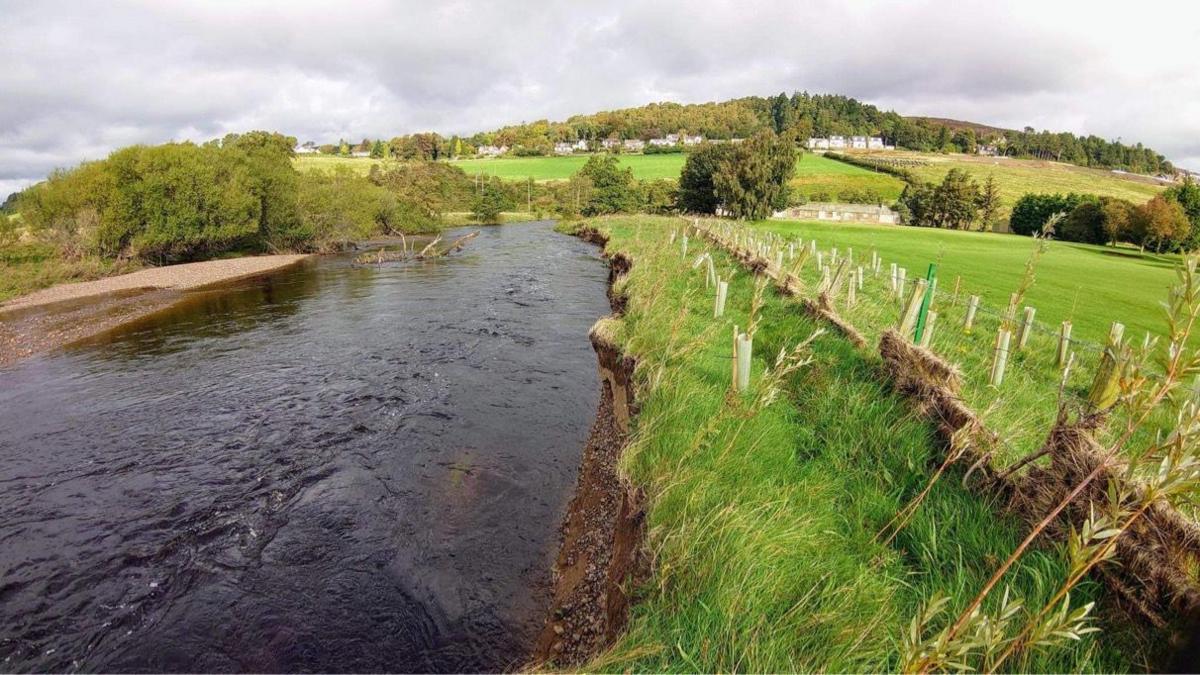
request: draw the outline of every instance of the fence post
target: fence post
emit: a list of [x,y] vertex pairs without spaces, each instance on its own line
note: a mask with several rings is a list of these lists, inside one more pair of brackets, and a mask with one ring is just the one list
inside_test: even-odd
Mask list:
[[735,324],[733,330],[731,365],[731,384],[736,390],[738,379],[738,347],[739,327]]
[[1059,343],[1056,358],[1056,365],[1061,368],[1066,362],[1069,349],[1072,326],[1071,321],[1063,321],[1061,325]]
[[990,382],[992,386],[999,387],[1003,381],[1008,355],[1011,331],[1001,328],[998,334],[991,373]]
[[890,263],[890,287],[893,294],[897,293],[898,269],[896,263]]
[[1022,350],[1027,346],[1028,339],[1033,327],[1035,308],[1027,306],[1024,309],[1023,318],[1019,328],[1017,344],[1016,346],[1017,350]]
[[857,267],[856,283],[858,290],[862,290],[863,280],[863,268],[861,265]]
[[903,301],[905,287],[907,279],[907,273],[906,268],[898,268],[897,289],[897,296]]
[[929,348],[932,338],[935,323],[938,315],[936,311],[927,311],[923,328],[919,343],[922,348]]
[[851,277],[848,284],[847,303],[847,307],[853,307],[856,303],[856,293],[858,282],[858,275],[862,272],[851,271]]
[[972,332],[976,312],[980,302],[980,298],[976,295],[972,295],[969,299],[968,305],[963,327],[964,332],[968,333]]

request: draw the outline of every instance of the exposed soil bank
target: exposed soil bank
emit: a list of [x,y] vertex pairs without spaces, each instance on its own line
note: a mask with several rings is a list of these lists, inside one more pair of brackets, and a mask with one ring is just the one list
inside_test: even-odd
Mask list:
[[184,297],[185,292],[278,271],[307,259],[309,255],[272,255],[192,263],[152,268],[93,281],[59,285],[17,298],[0,305],[0,367],[101,333],[169,307]]
[[[534,664],[549,663],[562,667],[581,663],[614,641],[627,622],[630,600],[630,586],[648,573],[648,558],[643,552],[645,533],[644,494],[621,477],[617,465],[627,440],[631,417],[636,414],[632,378],[635,362],[610,339],[612,317],[598,321],[590,335],[602,381],[600,402],[583,456],[576,489],[562,526],[560,551],[553,572],[553,597],[545,625],[530,656]],[[616,315],[624,310],[624,298],[612,291],[612,283],[630,268],[629,258],[618,256],[610,260],[610,302]],[[590,228],[577,233],[582,239],[604,246],[604,236]]]

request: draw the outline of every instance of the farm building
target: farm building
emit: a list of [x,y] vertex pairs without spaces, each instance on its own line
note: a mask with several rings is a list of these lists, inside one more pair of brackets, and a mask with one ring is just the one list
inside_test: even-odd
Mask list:
[[477,156],[492,157],[499,156],[505,154],[508,150],[507,146],[484,145],[479,147],[476,152]]
[[294,149],[294,154],[313,154],[318,152],[318,149],[314,142],[310,141],[301,145],[297,145]]
[[628,139],[623,142],[623,146],[624,150],[632,152],[641,152],[645,147],[645,142],[639,139]]
[[826,203],[810,203],[801,206],[789,208],[775,213],[773,217],[790,219],[888,224],[899,224],[899,215],[888,207],[881,205]]
[[350,153],[350,156],[354,158],[366,158],[370,157],[370,151],[365,151],[359,150],[361,151],[354,151]]

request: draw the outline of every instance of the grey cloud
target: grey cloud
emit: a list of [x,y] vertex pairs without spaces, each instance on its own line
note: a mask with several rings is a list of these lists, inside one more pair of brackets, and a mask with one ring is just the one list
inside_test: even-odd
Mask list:
[[119,145],[180,139],[202,140],[249,128],[273,128],[307,140],[385,136],[422,130],[466,133],[511,123],[666,100],[694,102],[802,89],[843,93],[906,113],[955,117],[1007,126],[1033,126],[1142,141],[1185,165],[1200,166],[1200,86],[1188,45],[1197,43],[1200,11],[1187,2],[1139,17],[1098,3],[995,2],[939,0],[913,2],[752,1],[579,3],[575,2],[362,2],[335,8],[316,2],[167,3],[146,2],[0,4],[0,191],[8,191],[44,176],[52,168],[102,156]]

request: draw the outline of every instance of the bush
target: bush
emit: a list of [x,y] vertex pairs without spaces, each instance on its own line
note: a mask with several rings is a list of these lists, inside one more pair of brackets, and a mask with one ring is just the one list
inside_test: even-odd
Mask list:
[[493,224],[501,222],[501,213],[514,207],[510,198],[503,184],[499,179],[493,178],[483,185],[473,200],[472,205],[472,211],[473,217],[483,224]]
[[1050,217],[1057,213],[1070,214],[1076,206],[1085,201],[1096,202],[1100,199],[1094,195],[1084,195],[1072,193],[1066,195],[1058,194],[1044,194],[1026,193],[1014,205],[1010,218],[1010,230],[1016,234],[1031,235],[1040,232]]
[[1191,227],[1186,212],[1179,203],[1160,194],[1136,209],[1133,216],[1131,229],[1136,243],[1159,252],[1179,250],[1187,243]]
[[881,204],[883,200],[878,191],[870,188],[854,189],[853,188],[843,190],[838,193],[838,200],[845,203],[866,204]]
[[643,150],[643,154],[649,155],[668,154],[679,154],[684,152],[684,148],[681,144],[669,145],[652,145],[647,143]]
[[678,190],[678,207],[682,212],[714,214],[719,203],[713,178],[721,162],[732,156],[733,146],[729,144],[709,144],[688,155],[681,171]]
[[591,189],[587,200],[582,203],[582,215],[589,216],[636,211],[638,201],[632,170],[628,168],[621,169],[618,158],[611,155],[592,155],[577,174],[590,182]]
[[305,238],[312,248],[335,249],[347,242],[371,237],[379,234],[410,233],[436,229],[436,223],[431,223],[415,205],[402,203],[392,192],[358,175],[349,167],[339,166],[328,172],[313,172],[300,177],[299,208]]

